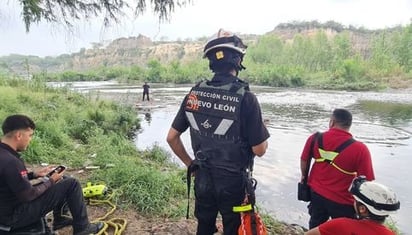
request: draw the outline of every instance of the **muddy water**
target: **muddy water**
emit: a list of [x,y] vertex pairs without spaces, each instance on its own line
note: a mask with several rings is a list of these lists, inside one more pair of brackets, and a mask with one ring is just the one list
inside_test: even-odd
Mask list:
[[[330,113],[335,108],[346,108],[352,111],[354,121],[351,131],[355,138],[367,144],[372,155],[375,172],[377,180],[393,188],[401,202],[401,210],[392,218],[404,234],[411,234],[412,202],[412,188],[408,180],[412,179],[412,91],[372,92],[347,92],[296,90],[288,90],[263,87],[252,87],[261,104],[264,117],[269,120],[268,128],[271,135],[267,153],[261,158],[255,160],[254,176],[258,179],[257,199],[261,209],[286,222],[300,224],[307,227],[308,216],[305,203],[296,200],[296,184],[300,177],[299,164],[299,157],[306,138],[313,132],[326,130]],[[145,148],[157,144],[170,151],[165,139],[168,130],[182,98],[189,89],[189,86],[177,87],[166,87],[162,85],[152,85],[151,93],[152,101],[148,102],[141,102],[141,87],[121,86],[114,83],[94,83],[90,85],[84,83],[72,85],[77,90],[86,91],[92,89],[98,89],[100,94],[120,98],[122,102],[132,103],[138,107],[137,111],[142,120],[142,128],[134,141],[139,148]],[[189,137],[187,133],[182,136],[186,146],[190,146]],[[172,155],[173,161],[180,162]]]

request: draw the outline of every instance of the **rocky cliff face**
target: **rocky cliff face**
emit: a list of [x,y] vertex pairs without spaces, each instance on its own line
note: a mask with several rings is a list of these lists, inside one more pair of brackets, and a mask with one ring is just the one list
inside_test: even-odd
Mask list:
[[[65,64],[65,69],[76,70],[80,71],[103,66],[130,66],[132,65],[145,66],[149,60],[154,59],[158,60],[162,63],[168,63],[174,60],[178,60],[183,63],[196,59],[201,59],[203,46],[207,41],[192,41],[170,42],[154,42],[149,38],[140,34],[138,37],[120,38],[113,41],[107,46],[103,48],[99,48],[89,49],[73,55],[72,60]],[[292,41],[295,36],[299,34],[305,37],[313,37],[321,31],[330,39],[336,36],[341,31],[331,28],[292,28],[275,28],[273,31],[266,33],[275,35],[285,41]],[[371,37],[371,33],[365,33],[347,30],[352,44],[355,50],[366,56],[369,52],[369,44]],[[260,35],[241,35],[249,45],[257,41]]]
[[[93,49],[83,49],[76,53],[69,55],[64,55],[53,58],[51,57],[34,59],[21,56],[14,59],[14,63],[7,63],[8,69],[15,71],[23,71],[27,73],[27,67],[26,60],[30,65],[30,72],[39,72],[43,71],[54,72],[59,72],[67,70],[82,71],[103,67],[112,66],[130,66],[132,65],[145,66],[149,60],[154,59],[158,60],[162,63],[166,63],[177,60],[183,63],[201,58],[203,46],[206,42],[206,39],[191,41],[162,42],[154,41],[144,35],[140,35],[136,37],[120,38],[115,40],[104,46],[99,43],[95,43]],[[368,56],[369,50],[370,40],[374,32],[367,30],[360,30],[352,28],[345,28],[341,25],[333,22],[332,23],[320,24],[316,22],[306,22],[298,24],[285,24],[277,26],[273,31],[266,33],[277,36],[286,41],[291,41],[298,34],[307,37],[314,37],[317,33],[321,31],[325,33],[329,39],[344,31],[348,33],[354,49],[362,54]],[[249,45],[257,41],[260,35],[241,35],[245,42]],[[11,60],[10,58],[4,61],[8,62]],[[1,63],[3,58],[0,58]]]
[[152,59],[156,59],[163,63],[167,63],[176,60],[183,62],[189,61],[195,58],[200,58],[203,42],[199,41],[191,42],[154,42],[149,38],[140,34],[138,37],[120,38],[113,41],[110,44],[103,48],[98,48],[88,49],[72,55],[72,60],[67,62],[65,65],[66,69],[77,70],[85,70],[105,66],[130,66],[132,65],[145,66],[147,62]]
[[307,27],[303,28],[299,27],[293,28],[290,27],[286,28],[281,27],[277,27],[272,31],[268,33],[277,36],[285,41],[292,41],[294,37],[298,34],[308,37],[315,37],[320,31],[326,34],[328,39],[332,39],[338,34],[344,32],[349,34],[349,38],[354,50],[367,57],[369,55],[370,47],[370,43],[372,36],[372,31],[364,30],[357,30],[330,28]]

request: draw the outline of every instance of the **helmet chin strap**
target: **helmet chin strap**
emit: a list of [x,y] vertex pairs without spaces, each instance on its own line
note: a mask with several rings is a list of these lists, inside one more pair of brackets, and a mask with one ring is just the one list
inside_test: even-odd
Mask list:
[[357,207],[356,214],[356,219],[360,220],[365,219],[370,219],[370,217],[368,216],[361,215],[359,212],[359,207]]
[[240,63],[240,69],[238,70],[245,70],[247,68],[242,65],[242,60]]
[[241,63],[241,61],[239,65],[236,69],[235,68],[236,74],[235,76],[238,76],[239,72],[240,71],[246,69],[246,67],[244,67]]
[[358,214],[357,213],[356,218],[357,220],[370,219],[371,219],[370,216],[362,216]]
[[238,75],[239,71],[244,70],[247,68],[245,67],[244,67],[242,63],[243,61],[243,56],[239,56],[240,58],[240,59],[237,66],[236,71],[236,76]]

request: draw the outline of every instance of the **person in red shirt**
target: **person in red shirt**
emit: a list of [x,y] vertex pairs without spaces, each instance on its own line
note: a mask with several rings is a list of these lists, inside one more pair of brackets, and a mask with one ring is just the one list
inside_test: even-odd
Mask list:
[[[348,110],[342,109],[335,109],[332,114],[329,123],[329,130],[323,133],[311,135],[307,140],[301,156],[301,182],[304,182],[307,165],[312,155],[314,160],[308,179],[308,184],[311,189],[311,200],[308,206],[308,211],[310,216],[309,225],[310,229],[315,227],[325,222],[330,218],[334,218],[345,217],[354,218],[355,214],[353,206],[354,198],[347,190],[356,176],[363,175],[369,180],[374,180],[375,176],[373,170],[370,152],[365,144],[359,141],[355,141],[349,131],[352,123],[352,115]],[[314,141],[313,153],[310,153],[310,144]]]
[[394,235],[396,234],[384,225],[384,222],[387,216],[397,211],[400,207],[400,203],[392,190],[385,186],[379,183],[371,181],[367,181],[365,177],[358,177],[353,182],[351,186],[350,191],[353,195],[355,199],[354,207],[358,219],[344,218],[339,218],[330,220],[311,230],[303,234],[306,235],[351,235],[355,234],[370,235]]

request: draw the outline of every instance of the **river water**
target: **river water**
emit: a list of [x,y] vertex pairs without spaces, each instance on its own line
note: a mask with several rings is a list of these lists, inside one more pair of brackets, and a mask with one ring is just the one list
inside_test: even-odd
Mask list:
[[[353,123],[351,131],[356,139],[364,142],[368,147],[372,156],[376,180],[391,187],[397,194],[401,203],[401,210],[390,218],[404,234],[411,234],[412,206],[412,188],[408,182],[412,177],[412,94],[411,90],[380,92],[358,92],[281,89],[266,87],[257,87],[251,86],[252,90],[256,95],[261,105],[264,118],[269,121],[268,128],[271,135],[267,152],[263,157],[255,159],[254,177],[258,180],[257,199],[260,210],[264,210],[278,219],[290,223],[295,223],[307,227],[308,219],[306,203],[298,201],[296,194],[297,183],[300,177],[299,162],[299,157],[307,137],[313,132],[326,130],[331,112],[334,108],[347,108],[353,113]],[[135,105],[137,112],[142,121],[142,128],[135,139],[136,146],[141,149],[148,148],[156,144],[171,152],[165,140],[167,132],[179,107],[182,98],[189,90],[190,86],[169,86],[157,84],[151,86],[151,102],[141,102],[142,86],[121,85],[114,82],[92,83],[75,83],[70,86],[79,91],[98,90],[101,96],[115,97],[118,101]],[[191,154],[188,131],[181,137]],[[173,161],[181,165],[178,159],[171,153]]]

